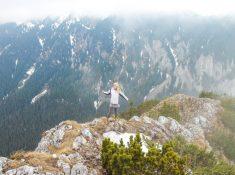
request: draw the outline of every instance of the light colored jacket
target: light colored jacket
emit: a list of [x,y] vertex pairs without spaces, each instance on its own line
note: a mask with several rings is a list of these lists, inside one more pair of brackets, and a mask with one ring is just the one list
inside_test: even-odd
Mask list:
[[111,90],[104,92],[106,91],[102,92],[107,95],[111,95],[110,100],[110,104],[119,104],[119,95],[125,99],[127,102],[128,100],[128,99],[123,92],[119,92],[119,93],[113,88],[109,89]]

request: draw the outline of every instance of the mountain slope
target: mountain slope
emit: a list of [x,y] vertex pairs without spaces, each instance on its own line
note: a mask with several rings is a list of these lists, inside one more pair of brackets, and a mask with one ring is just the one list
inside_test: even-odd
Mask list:
[[[15,150],[24,148],[31,149],[35,148],[37,143],[40,139],[41,132],[52,127],[57,123],[67,119],[74,119],[82,122],[90,120],[93,116],[105,115],[108,104],[107,100],[102,94],[102,89],[110,89],[110,80],[117,80],[121,82],[126,93],[136,105],[145,99],[160,98],[180,92],[195,95],[203,89],[216,91],[222,93],[235,94],[234,63],[234,43],[235,37],[234,32],[235,22],[229,19],[204,18],[193,16],[187,18],[167,16],[153,18],[149,17],[133,18],[110,17],[103,19],[83,18],[79,19],[71,17],[64,19],[52,19],[48,18],[41,21],[34,21],[17,25],[13,23],[0,25],[0,82],[0,136],[1,140],[0,153],[6,155]],[[6,143],[11,143],[9,148]]]

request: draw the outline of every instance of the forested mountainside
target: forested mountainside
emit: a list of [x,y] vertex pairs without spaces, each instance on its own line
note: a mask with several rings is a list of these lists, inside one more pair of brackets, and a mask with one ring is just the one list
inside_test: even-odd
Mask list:
[[[181,94],[177,94],[158,103],[155,101],[149,101],[127,111],[121,116],[126,118],[112,118],[100,117],[88,122],[82,124],[75,121],[67,120],[44,132],[40,141],[34,151],[17,151],[8,158],[0,157],[0,172],[6,175],[15,174],[37,174],[44,175],[49,174],[54,175],[75,175],[79,174],[84,175],[100,175],[105,174],[116,175],[123,174],[130,175],[134,174],[153,175],[170,175],[168,174],[181,175],[195,174],[202,175],[212,175],[216,174],[231,175],[235,175],[235,166],[232,164],[235,159],[234,149],[235,145],[234,130],[234,125],[230,128],[224,121],[234,122],[234,115],[229,118],[225,118],[231,109],[231,98],[222,99],[198,98]],[[218,136],[217,132],[226,131],[220,143],[214,142]]]
[[[141,103],[144,99],[159,98],[178,92],[195,95],[203,89],[235,95],[234,60],[235,22],[229,18],[204,18],[196,16],[183,17],[179,16],[162,16],[154,18],[148,17],[133,18],[109,17],[104,19],[86,18],[76,18],[70,17],[63,19],[55,19],[47,18],[43,20],[20,24],[10,23],[0,25],[0,142],[0,153],[6,155],[14,150],[23,149],[33,149],[39,140],[41,132],[52,127],[58,122],[69,119],[74,119],[80,122],[86,121],[97,116],[105,114],[108,102],[101,93],[102,89],[110,89],[110,80],[117,80],[121,83],[126,94],[135,104]],[[128,105],[122,105],[125,109]]]

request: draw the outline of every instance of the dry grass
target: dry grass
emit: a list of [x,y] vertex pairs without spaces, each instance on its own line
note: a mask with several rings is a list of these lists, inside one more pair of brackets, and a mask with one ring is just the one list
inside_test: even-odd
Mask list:
[[32,152],[18,151],[16,152],[9,157],[13,160],[8,162],[5,169],[4,170],[6,171],[10,169],[15,169],[20,167],[24,165],[29,165],[34,167],[38,167],[42,168],[42,172],[49,172],[56,173],[61,172],[59,168],[56,166],[58,158],[53,158],[51,154],[46,153]]
[[[36,167],[40,167],[42,168],[42,172],[48,172],[57,173],[62,171],[56,166],[58,159],[59,158],[53,158],[52,154],[45,153],[33,152],[18,151],[13,154],[9,157],[13,160],[7,164],[7,168],[5,169],[14,169],[27,164],[28,165]],[[65,124],[73,126],[72,127],[72,129],[65,132],[65,134],[61,144],[59,148],[53,146],[49,146],[49,150],[54,154],[58,155],[63,154],[70,154],[75,152],[72,148],[73,141],[80,133],[81,126],[75,121],[71,121],[67,120],[69,121],[65,121]]]
[[20,151],[17,151],[10,155],[10,159],[15,160],[21,160],[26,153],[26,152],[22,150],[18,150]]
[[27,163],[16,160],[13,160],[8,162],[7,162],[3,169],[3,172],[6,172],[7,170],[19,168],[20,167],[26,165],[26,164]]
[[101,117],[96,125],[90,127],[92,128],[92,129],[101,134],[105,131],[107,124],[108,126],[108,121],[106,117]]
[[51,153],[60,154],[70,154],[76,152],[72,149],[72,145],[75,138],[79,135],[80,135],[80,131],[81,127],[76,121],[72,121],[68,120],[69,121],[65,121],[65,124],[73,126],[72,127],[72,129],[68,131],[66,131],[63,139],[61,144],[59,148],[58,148],[54,146],[50,146],[48,147],[49,151],[53,152]]
[[27,163],[32,166],[37,167],[42,167],[42,170],[48,172],[56,172],[54,173],[60,172],[60,169],[56,166],[58,158],[53,158],[51,154],[46,153],[32,152],[27,152],[24,157]]

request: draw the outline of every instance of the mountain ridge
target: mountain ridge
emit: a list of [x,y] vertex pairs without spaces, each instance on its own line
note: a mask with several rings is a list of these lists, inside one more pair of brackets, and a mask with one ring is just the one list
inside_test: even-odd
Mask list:
[[[143,150],[147,151],[148,143],[148,139],[160,146],[168,140],[180,135],[189,142],[191,142],[208,151],[213,149],[207,139],[207,134],[212,132],[222,126],[219,116],[223,109],[220,104],[220,101],[207,98],[199,98],[188,96],[181,94],[177,94],[162,101],[146,113],[141,116],[134,116],[127,120],[120,118],[107,118],[105,117],[97,118],[92,121],[80,124],[75,121],[66,121],[62,122],[58,125],[42,134],[42,137],[35,151],[19,152],[12,155],[12,159],[0,158],[0,173],[2,169],[6,175],[18,173],[45,174],[86,174],[103,174],[104,172],[101,164],[100,155],[100,151],[103,138],[110,138],[114,143],[119,143],[121,137],[126,145],[127,144],[129,136],[134,135],[139,132],[142,136],[143,140]],[[163,116],[158,113],[158,109],[166,103],[173,104],[179,103],[179,112],[182,120],[178,121],[167,116]],[[156,116],[151,116],[151,119],[148,115],[153,113],[153,111],[156,112]]]

